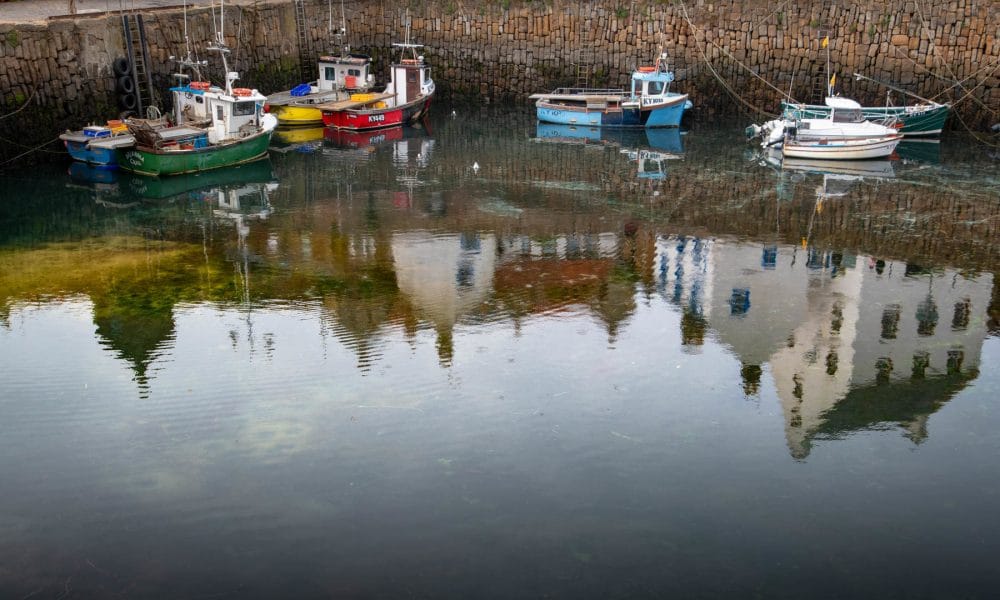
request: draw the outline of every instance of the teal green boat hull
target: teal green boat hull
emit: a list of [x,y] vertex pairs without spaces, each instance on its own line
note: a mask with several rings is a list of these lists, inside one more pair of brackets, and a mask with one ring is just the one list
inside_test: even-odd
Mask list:
[[266,155],[272,131],[265,131],[241,140],[225,144],[187,150],[164,151],[140,146],[116,150],[120,169],[144,175],[155,176],[174,175],[197,172],[246,163]]
[[[940,134],[950,111],[950,104],[930,106],[925,110],[916,111],[911,107],[887,107],[862,107],[862,113],[866,120],[880,121],[890,117],[896,117],[902,125],[900,132],[905,136],[931,136]],[[787,119],[802,118],[828,118],[830,113],[830,107],[822,105],[801,105],[782,102],[782,117]]]

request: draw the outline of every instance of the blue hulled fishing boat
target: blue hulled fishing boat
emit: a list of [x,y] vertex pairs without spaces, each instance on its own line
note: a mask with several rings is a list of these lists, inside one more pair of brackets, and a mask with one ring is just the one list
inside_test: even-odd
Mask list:
[[606,127],[678,127],[684,111],[692,107],[687,95],[669,91],[670,85],[674,80],[674,73],[667,68],[666,53],[661,53],[653,66],[641,66],[632,73],[630,89],[558,88],[550,93],[533,94],[530,98],[536,100],[537,120],[549,123]]

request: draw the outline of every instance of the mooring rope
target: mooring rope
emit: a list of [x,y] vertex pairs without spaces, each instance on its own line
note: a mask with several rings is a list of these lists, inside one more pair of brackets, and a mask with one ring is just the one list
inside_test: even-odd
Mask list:
[[[0,163],[0,168],[23,157],[36,151],[39,151],[46,146],[58,141],[59,141],[59,136],[49,141],[39,145],[24,152],[18,155],[6,160]],[[57,153],[59,152],[53,151],[47,151],[50,152]]]
[[[938,50],[933,33],[926,20],[919,0],[914,3],[921,26],[927,33],[929,44],[929,51],[947,71],[952,77],[953,84],[946,91],[956,87],[966,93],[951,104],[953,108],[966,99],[971,97],[980,107],[985,109],[995,116],[997,112],[987,106],[978,98],[971,95],[1000,69],[1000,64],[986,77],[970,90],[962,84],[970,78],[959,80],[950,64],[938,55]],[[995,147],[999,146],[970,128],[956,109],[952,112],[968,133],[972,135],[975,140],[987,146]],[[973,75],[978,75],[979,70]]]
[[[764,114],[770,117],[776,117],[776,114],[765,110],[752,104],[741,98],[715,69],[708,58],[704,48],[695,42],[708,68],[727,92],[737,100],[744,105],[757,113]],[[759,79],[782,96],[791,99],[791,97],[786,94],[737,59],[725,49],[708,39],[708,35],[705,35],[705,40],[707,44],[711,44],[731,58],[737,64]],[[684,18],[693,31],[703,32],[704,31],[696,27],[690,18],[684,0],[681,0],[680,4],[682,9]]]
[[22,106],[13,111],[9,113],[4,115],[0,115],[0,120],[5,119],[25,109],[29,105],[31,101],[37,93],[37,88],[35,88],[27,99]]

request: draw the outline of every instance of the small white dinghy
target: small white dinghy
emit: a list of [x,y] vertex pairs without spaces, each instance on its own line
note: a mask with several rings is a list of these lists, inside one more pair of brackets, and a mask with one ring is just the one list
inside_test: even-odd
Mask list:
[[891,155],[902,138],[901,134],[897,133],[878,138],[838,139],[804,139],[788,135],[782,143],[782,153],[783,157],[834,160],[860,160],[886,157]]

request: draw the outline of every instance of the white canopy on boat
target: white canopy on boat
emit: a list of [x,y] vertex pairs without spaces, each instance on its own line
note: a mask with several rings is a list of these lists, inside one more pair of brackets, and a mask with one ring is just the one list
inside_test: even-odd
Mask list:
[[831,108],[848,109],[861,109],[861,105],[857,102],[850,99],[838,97],[827,97],[825,100],[825,104]]

